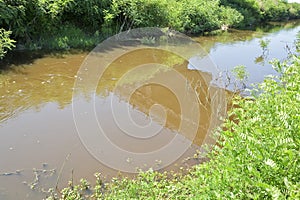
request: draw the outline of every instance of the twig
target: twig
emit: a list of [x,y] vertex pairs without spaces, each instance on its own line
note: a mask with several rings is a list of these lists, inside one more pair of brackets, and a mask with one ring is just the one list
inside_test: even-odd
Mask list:
[[73,191],[74,186],[73,179],[74,181],[74,176],[73,178],[74,173],[74,169],[72,169],[71,174],[71,187]]
[[66,157],[59,172],[56,184],[55,188],[58,193],[60,193],[59,189],[58,188],[58,184],[63,170],[65,166],[66,162],[69,158],[71,154],[70,152]]

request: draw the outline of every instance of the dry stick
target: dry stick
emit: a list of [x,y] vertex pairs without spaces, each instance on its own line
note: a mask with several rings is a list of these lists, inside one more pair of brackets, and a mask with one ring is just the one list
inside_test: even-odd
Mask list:
[[59,172],[56,184],[55,188],[58,193],[60,193],[59,188],[58,190],[58,185],[60,178],[61,175],[67,160],[68,160],[71,154],[70,152],[66,157]]
[[74,169],[72,169],[71,174],[71,187],[73,191],[74,187],[74,183],[73,185],[74,176],[73,178],[74,174]]

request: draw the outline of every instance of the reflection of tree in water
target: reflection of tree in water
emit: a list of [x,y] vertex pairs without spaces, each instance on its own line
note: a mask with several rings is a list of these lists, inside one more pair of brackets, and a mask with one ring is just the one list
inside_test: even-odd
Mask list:
[[[205,73],[199,73],[199,71],[187,69],[188,62],[182,58],[172,53],[160,50],[152,50],[146,49],[132,52],[117,59],[108,67],[103,76],[102,76],[97,89],[97,94],[103,97],[107,96],[114,91],[117,84],[123,88],[115,93],[120,99],[127,101],[129,95],[130,97],[129,103],[136,109],[143,112],[145,115],[149,116],[150,107],[156,104],[160,105],[166,110],[167,118],[166,123],[164,126],[174,131],[178,130],[181,120],[187,120],[193,123],[193,119],[182,119],[180,104],[174,93],[164,86],[156,84],[151,84],[143,85],[143,81],[147,80],[154,83],[157,77],[168,77],[172,74],[170,70],[175,70],[181,74],[187,80],[186,84],[191,84],[193,90],[196,92],[199,99],[200,117],[200,121],[198,131],[194,143],[200,145],[204,138],[210,127],[212,110],[211,109],[214,100],[211,99],[211,95],[219,93],[217,88],[208,87],[211,80],[211,74]],[[119,81],[124,75],[137,66],[143,65],[145,63],[159,63],[168,66],[167,68],[159,67],[146,69],[139,71],[141,73],[131,73],[129,79]],[[162,117],[158,112],[156,118],[158,119]],[[193,140],[193,138],[186,133],[185,136]],[[181,95],[185,95],[185,91],[182,91]],[[135,87],[139,88],[137,90],[133,91]]]
[[[147,115],[149,115],[149,111],[151,107],[156,104],[162,105],[166,112],[167,116],[166,124],[163,125],[170,129],[175,131],[179,129],[180,123],[184,120],[191,122],[193,122],[193,119],[183,119],[181,114],[180,105],[174,93],[167,88],[156,84],[152,84],[141,87],[133,93],[130,99],[130,104]],[[194,71],[186,70],[186,63],[174,68],[181,73],[184,73],[186,78],[189,80],[193,88],[197,92],[199,99],[199,107],[200,117],[199,126],[196,137],[194,143],[200,145],[206,134],[208,130],[210,124],[211,112],[211,105],[210,98],[208,92],[208,88],[206,83],[203,79],[198,72]],[[189,136],[189,133],[183,133],[186,137],[192,140],[194,139],[192,135]],[[168,76],[169,71],[165,71],[162,76]],[[159,119],[161,117],[159,111],[155,117]],[[122,99],[123,94],[119,94],[121,99]],[[125,87],[130,88],[129,84]],[[184,95],[184,91],[181,95]]]
[[[78,55],[69,55],[63,58],[45,58],[38,60],[31,65],[15,68],[14,72],[7,72],[0,77],[1,88],[0,93],[1,116],[0,120],[4,121],[13,117],[26,110],[31,109],[38,111],[46,104],[50,102],[58,104],[58,109],[63,109],[71,103],[75,78],[78,69],[85,56],[80,54]],[[157,75],[168,77],[169,70],[174,69],[183,75],[191,84],[194,90],[198,92],[200,103],[200,111],[201,113],[198,134],[194,143],[200,144],[209,127],[211,112],[211,100],[208,96],[208,88],[207,84],[212,79],[209,74],[191,70],[187,70],[187,61],[180,57],[167,51],[148,49],[133,52],[117,59],[109,66],[101,78],[98,85],[96,93],[103,98],[107,97],[114,89],[118,80],[127,72],[140,65],[147,63],[160,63],[166,66],[161,68],[147,70],[133,75],[125,81],[119,83],[123,84],[125,88],[129,88],[144,80],[149,80]],[[174,94],[164,88],[157,85],[150,85],[139,88],[132,96],[129,103],[134,107],[149,116],[149,108],[154,104],[161,104],[167,109],[167,120],[165,126],[172,130],[178,129],[181,114],[180,107]],[[93,91],[85,91],[81,90],[83,96],[89,102]],[[118,92],[117,96],[121,99],[124,94]]]
[[250,41],[256,38],[261,38],[269,34],[277,32],[283,29],[287,30],[292,29],[298,26],[299,26],[300,22],[299,20],[294,20],[296,21],[284,22],[271,22],[261,27],[256,27],[252,30],[241,30],[231,29],[226,32],[220,34],[207,37],[194,37],[193,39],[201,44],[201,45],[206,52],[210,52],[212,49],[216,48],[216,44],[232,44],[237,42],[246,41]]
[[50,57],[37,60],[32,64],[22,66],[14,67],[13,70],[5,72],[0,75],[0,121],[4,121],[17,115],[21,112],[30,109],[34,109],[38,111],[47,103],[52,102],[57,104],[59,109],[62,109],[71,103],[72,94],[73,90],[72,90],[75,78],[75,76],[80,65],[85,56],[84,54],[78,54],[76,55],[69,55],[63,58],[57,58]]

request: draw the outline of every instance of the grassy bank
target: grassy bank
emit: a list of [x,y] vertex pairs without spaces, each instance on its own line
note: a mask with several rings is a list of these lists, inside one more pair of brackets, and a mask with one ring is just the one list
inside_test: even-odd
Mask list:
[[[204,0],[86,0],[84,1],[74,0],[0,0],[0,27],[4,29],[0,33],[0,59],[9,50],[13,48],[12,40],[16,41],[15,45],[17,49],[30,49],[34,50],[41,49],[63,50],[71,48],[89,49],[93,47],[106,37],[131,28],[144,27],[168,27],[186,33],[201,34],[230,27],[241,28],[250,27],[260,23],[264,23],[270,21],[280,21],[299,18],[300,14],[300,4],[294,3],[289,5],[286,1],[276,0],[212,0],[208,1]],[[9,35],[7,31],[12,31]]]
[[137,178],[132,180],[126,178],[113,180],[112,183],[103,183],[97,174],[97,182],[92,186],[86,181],[82,180],[80,185],[68,187],[62,190],[60,195],[52,195],[47,199],[66,199],[70,200],[89,199],[300,199],[300,193],[300,95],[300,56],[293,55],[288,61],[281,63],[277,61],[273,63],[275,69],[280,73],[280,77],[268,77],[252,91],[253,98],[236,98],[233,103],[237,105],[231,112],[238,124],[231,121],[226,121],[227,130],[220,130],[219,145],[215,147],[210,156],[210,161],[193,167],[186,175],[163,174],[151,171],[141,172]]

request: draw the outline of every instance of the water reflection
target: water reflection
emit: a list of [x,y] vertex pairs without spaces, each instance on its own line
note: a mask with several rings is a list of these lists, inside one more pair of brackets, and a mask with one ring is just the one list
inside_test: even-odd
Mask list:
[[[129,172],[135,172],[137,167],[141,169],[143,165],[152,166],[156,159],[161,160],[163,165],[152,168],[160,169],[174,163],[191,145],[193,141],[195,145],[201,145],[204,140],[211,141],[210,133],[220,122],[219,118],[226,109],[226,100],[221,98],[223,89],[211,86],[212,73],[203,73],[197,70],[188,70],[188,65],[198,65],[198,63],[191,63],[188,59],[193,56],[202,56],[206,54],[195,42],[180,35],[176,41],[175,35],[161,40],[161,36],[154,31],[155,35],[155,44],[143,44],[144,31],[131,33],[127,32],[105,41],[88,56],[78,73],[78,79],[76,80],[73,100],[74,118],[78,132],[83,144],[94,157],[103,163],[117,170]],[[99,94],[104,94],[101,99],[91,97],[91,102],[85,103],[78,97],[93,96],[94,91]],[[125,165],[121,162],[116,163],[116,160],[125,161],[128,157],[133,160],[132,165]],[[206,68],[210,69],[215,67],[212,62],[206,64]],[[100,100],[102,106],[96,106]],[[133,118],[138,118],[138,122],[134,122]]]
[[[148,117],[152,106],[156,104],[161,106],[166,109],[166,120],[165,124],[160,124],[174,131],[178,130],[181,120],[181,114],[180,105],[176,96],[169,88],[156,84],[150,84],[139,86],[143,81],[147,80],[152,83],[159,76],[167,78],[172,75],[171,71],[165,68],[148,68],[148,71],[142,70],[139,71],[133,75],[130,75],[130,79],[119,81],[122,76],[136,67],[146,63],[163,63],[182,74],[192,86],[198,95],[200,112],[200,121],[198,133],[196,138],[191,138],[195,144],[200,145],[205,136],[210,123],[211,107],[211,98],[209,92],[209,84],[211,81],[211,74],[207,73],[200,73],[196,70],[187,70],[188,62],[182,58],[166,51],[149,49],[142,49],[120,57],[113,62],[105,71],[100,80],[96,92],[103,98],[107,97],[112,94],[122,100],[126,101],[129,96],[129,104],[136,110],[143,113]],[[157,114],[156,118],[158,121],[162,121],[163,116]],[[184,96],[187,92],[185,87],[180,95]],[[175,83],[174,87],[182,87],[180,82]],[[114,90],[117,84],[122,87],[122,89]],[[146,122],[140,122],[138,123],[146,124]],[[139,88],[136,90],[133,88]]]
[[51,102],[57,103],[59,109],[63,109],[65,106],[70,104],[73,90],[72,90],[75,78],[75,76],[80,64],[86,55],[87,54],[78,54],[74,55],[68,55],[63,58],[59,59],[56,57],[49,57],[38,60],[31,64],[13,67],[13,70],[0,74],[0,98],[1,96],[0,111],[1,115],[0,122],[10,119],[22,112],[32,108],[39,112],[46,103]]
[[[215,63],[221,71],[231,71],[235,66],[242,65],[246,66],[246,69],[250,75],[246,84],[248,88],[252,88],[252,84],[258,83],[263,81],[265,76],[271,74],[276,75],[277,73],[268,62],[274,59],[284,60],[288,57],[290,52],[294,52],[296,48],[294,43],[296,39],[296,36],[300,30],[300,21],[297,20],[286,23],[271,23],[270,25],[260,28],[256,28],[256,30],[247,30],[243,31],[239,30],[234,30],[217,36],[205,37],[199,37],[193,38],[197,41],[209,52],[209,56]],[[263,50],[260,46],[260,40],[271,40],[268,46],[269,52],[264,54]],[[233,87],[228,88],[232,89]]]

